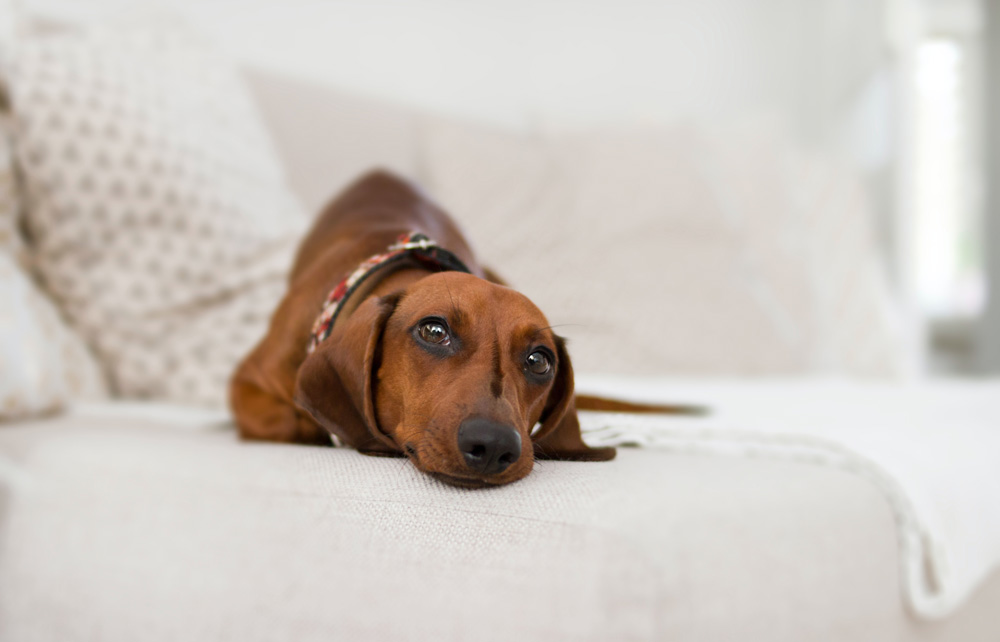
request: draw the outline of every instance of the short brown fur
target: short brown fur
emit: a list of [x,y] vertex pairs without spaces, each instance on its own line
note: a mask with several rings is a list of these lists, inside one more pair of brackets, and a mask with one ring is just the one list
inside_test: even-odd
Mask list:
[[[329,432],[366,455],[408,456],[417,468],[454,485],[474,487],[509,483],[529,474],[535,458],[607,460],[615,456],[614,448],[589,448],[582,440],[576,412],[572,366],[563,341],[553,334],[544,315],[526,297],[502,284],[494,274],[480,266],[454,222],[416,188],[391,174],[375,171],[357,181],[323,211],[299,249],[290,278],[289,290],[274,315],[267,335],[236,370],[231,383],[230,402],[243,438],[313,444],[329,443]],[[330,336],[308,355],[306,349],[313,323],[331,289],[367,257],[385,251],[402,233],[421,231],[458,256],[471,270],[471,274],[406,267],[381,276],[368,291],[350,297]],[[470,416],[484,417],[517,428],[523,449],[517,461],[498,475],[479,475],[467,470],[455,441],[459,424]],[[421,349],[414,341],[413,327],[430,314],[448,319],[461,348],[446,358]],[[554,374],[542,382],[525,375],[524,357],[528,350],[543,347],[555,356]]]

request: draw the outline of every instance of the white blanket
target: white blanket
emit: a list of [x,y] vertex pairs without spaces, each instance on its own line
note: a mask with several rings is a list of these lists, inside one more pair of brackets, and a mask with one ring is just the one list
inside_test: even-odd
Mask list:
[[992,570],[1000,567],[1000,380],[895,384],[850,382],[837,380],[746,382],[699,382],[612,377],[578,377],[578,391],[630,399],[706,404],[712,411],[705,417],[662,417],[597,413],[580,413],[586,441],[593,445],[634,445],[662,447],[677,451],[753,457],[774,457],[847,470],[867,478],[883,492],[893,511],[899,530],[902,581],[908,602],[915,614],[927,618],[942,618],[954,612]]

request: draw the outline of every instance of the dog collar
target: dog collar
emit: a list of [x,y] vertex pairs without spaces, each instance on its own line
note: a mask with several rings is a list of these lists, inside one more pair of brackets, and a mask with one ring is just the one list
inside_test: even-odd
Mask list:
[[307,354],[313,352],[318,345],[330,335],[337,317],[347,299],[373,274],[408,259],[420,266],[435,271],[457,271],[470,273],[469,268],[455,255],[442,247],[422,233],[412,232],[399,236],[396,243],[388,247],[386,252],[374,255],[365,260],[330,292],[319,315],[313,325],[307,349]]

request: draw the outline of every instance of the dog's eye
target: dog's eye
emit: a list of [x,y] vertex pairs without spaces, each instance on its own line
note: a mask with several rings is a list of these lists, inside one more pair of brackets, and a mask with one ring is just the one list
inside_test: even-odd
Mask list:
[[551,361],[548,355],[541,351],[535,351],[528,355],[526,359],[526,366],[529,371],[536,375],[545,375],[552,369]]
[[426,320],[421,322],[418,328],[420,338],[429,343],[439,345],[446,345],[451,342],[447,327],[441,322],[437,320]]

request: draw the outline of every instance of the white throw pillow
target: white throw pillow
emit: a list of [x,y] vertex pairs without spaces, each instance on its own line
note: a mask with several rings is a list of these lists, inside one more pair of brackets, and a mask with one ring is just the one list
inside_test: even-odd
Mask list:
[[690,125],[655,131],[604,131],[542,139],[430,119],[423,124],[422,165],[429,192],[458,218],[487,264],[539,304],[559,333],[569,337],[576,369],[599,373],[695,375],[771,375],[833,373],[887,376],[901,374],[906,366],[898,318],[873,246],[863,194],[849,176],[819,159],[795,152],[766,131],[711,135]]
[[96,361],[79,337],[63,323],[55,307],[36,286],[22,266],[27,257],[18,227],[18,218],[20,206],[19,191],[7,136],[7,115],[0,112],[0,303],[0,420],[16,419],[55,411],[75,399],[102,397],[105,392],[104,382]]
[[19,267],[11,255],[0,252],[0,301],[5,302],[0,308],[0,420],[17,419],[56,411],[75,400],[95,399],[105,396],[105,389],[98,364],[79,337],[63,323],[55,307]]
[[284,292],[286,271],[308,221],[286,185],[265,132],[235,69],[228,61],[189,33],[134,30],[119,32],[62,33],[22,37],[13,53],[9,84],[14,113],[17,148],[29,199],[26,220],[38,274],[69,320],[95,349],[118,395],[214,405],[224,404],[226,383],[237,361],[263,336],[269,318]]

